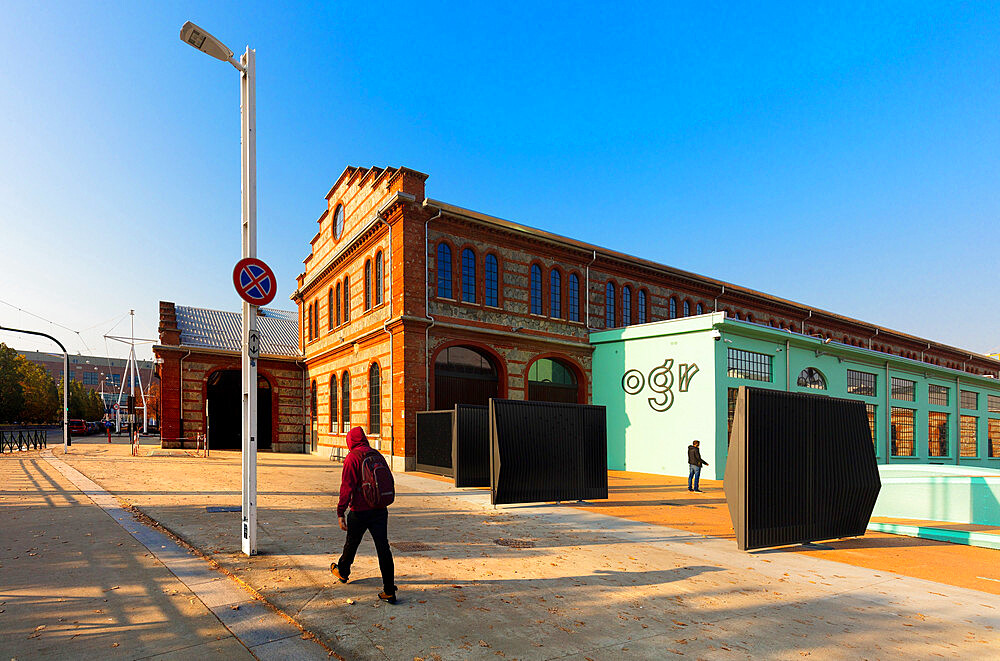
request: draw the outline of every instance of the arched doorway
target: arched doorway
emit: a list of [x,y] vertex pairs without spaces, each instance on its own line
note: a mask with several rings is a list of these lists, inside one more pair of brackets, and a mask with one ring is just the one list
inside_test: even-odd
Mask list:
[[[242,376],[240,370],[221,370],[211,374],[208,379],[206,404],[208,436],[211,449],[242,449]],[[258,413],[257,428],[257,450],[270,450],[272,443],[272,391],[269,383],[264,377],[258,377],[257,404]]]
[[499,372],[492,358],[482,351],[469,346],[453,346],[443,349],[436,357],[434,371],[434,408],[438,410],[452,409],[457,404],[487,405],[490,398],[499,397]]
[[562,403],[579,403],[579,384],[574,370],[567,364],[557,359],[547,358],[541,358],[533,362],[528,372],[528,400],[533,401],[562,402]]

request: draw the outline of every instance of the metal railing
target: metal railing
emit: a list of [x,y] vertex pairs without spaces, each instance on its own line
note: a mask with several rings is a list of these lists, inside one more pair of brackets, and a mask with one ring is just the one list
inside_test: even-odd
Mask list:
[[36,429],[34,430],[14,430],[8,431],[0,430],[0,453],[42,449],[47,447],[47,431]]

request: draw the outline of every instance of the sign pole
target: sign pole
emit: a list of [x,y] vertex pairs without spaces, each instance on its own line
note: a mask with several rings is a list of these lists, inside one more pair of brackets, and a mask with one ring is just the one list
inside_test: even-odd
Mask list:
[[[242,408],[242,515],[241,546],[244,554],[252,556],[257,554],[256,470],[257,404],[257,357],[250,354],[251,337],[257,337],[256,320],[258,307],[244,300],[242,307],[242,376],[243,387]],[[242,243],[242,258],[256,258],[256,252],[255,76],[255,52],[247,47],[245,53],[241,58],[241,121],[242,217],[241,227]]]

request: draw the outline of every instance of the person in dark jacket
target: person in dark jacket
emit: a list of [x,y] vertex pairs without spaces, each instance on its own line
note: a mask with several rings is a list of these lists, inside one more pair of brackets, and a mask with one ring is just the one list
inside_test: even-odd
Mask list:
[[383,591],[378,595],[381,600],[396,604],[396,587],[394,583],[394,563],[387,536],[387,524],[388,512],[386,507],[372,509],[362,496],[362,463],[366,455],[373,451],[361,427],[354,427],[348,432],[347,441],[349,452],[343,461],[342,481],[337,512],[339,527],[347,533],[343,552],[338,561],[331,564],[331,571],[341,583],[347,583],[358,547],[366,531],[370,532],[376,549],[383,582]]
[[701,458],[699,447],[701,441],[695,440],[688,447],[689,472],[688,485],[688,490],[695,492],[702,492],[699,488],[699,484],[701,467],[709,464]]

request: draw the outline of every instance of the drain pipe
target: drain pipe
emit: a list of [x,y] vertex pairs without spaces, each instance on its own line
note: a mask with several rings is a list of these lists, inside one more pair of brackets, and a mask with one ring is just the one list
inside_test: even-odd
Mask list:
[[[431,329],[435,324],[435,319],[429,312],[429,265],[428,261],[429,243],[428,227],[430,222],[441,217],[443,211],[439,208],[437,214],[425,221],[425,316],[430,322],[425,331],[425,406],[430,407],[429,384],[429,372],[430,368],[429,359],[430,355],[429,346],[429,334]],[[423,204],[427,206],[426,199]]]
[[805,323],[811,318],[813,314],[813,310],[809,310],[809,314],[801,323],[801,328],[802,328],[801,332],[802,334],[806,334],[806,332]]
[[590,286],[590,267],[593,265],[597,258],[596,249],[593,253],[593,258],[590,263],[586,266],[586,283],[585,287],[586,291],[586,327],[588,330],[592,328],[591,325],[590,302],[591,297]]
[[721,287],[721,291],[719,295],[714,299],[713,308],[713,312],[718,312],[718,304],[717,306],[718,301],[725,293],[725,287],[724,283]]
[[868,346],[869,350],[872,350],[873,344],[873,339],[878,336],[879,332],[878,328],[875,329],[875,334],[869,338]]
[[[393,311],[391,266],[392,262],[392,227],[384,218],[380,209],[376,214],[376,220],[387,226],[389,233],[389,246],[387,252],[388,257],[384,260],[384,268],[383,277],[388,277],[389,287],[388,301],[390,310],[388,319],[383,323],[383,332],[388,333],[390,353],[389,362],[390,430],[390,462],[394,454],[394,410],[393,387],[394,373],[393,350],[393,337],[392,332],[388,327],[388,321],[392,319]],[[379,283],[380,288],[383,283]]]
[[921,363],[922,362],[924,362],[924,354],[931,349],[932,346],[931,343],[927,343],[927,345],[926,349],[921,351],[920,356]]

